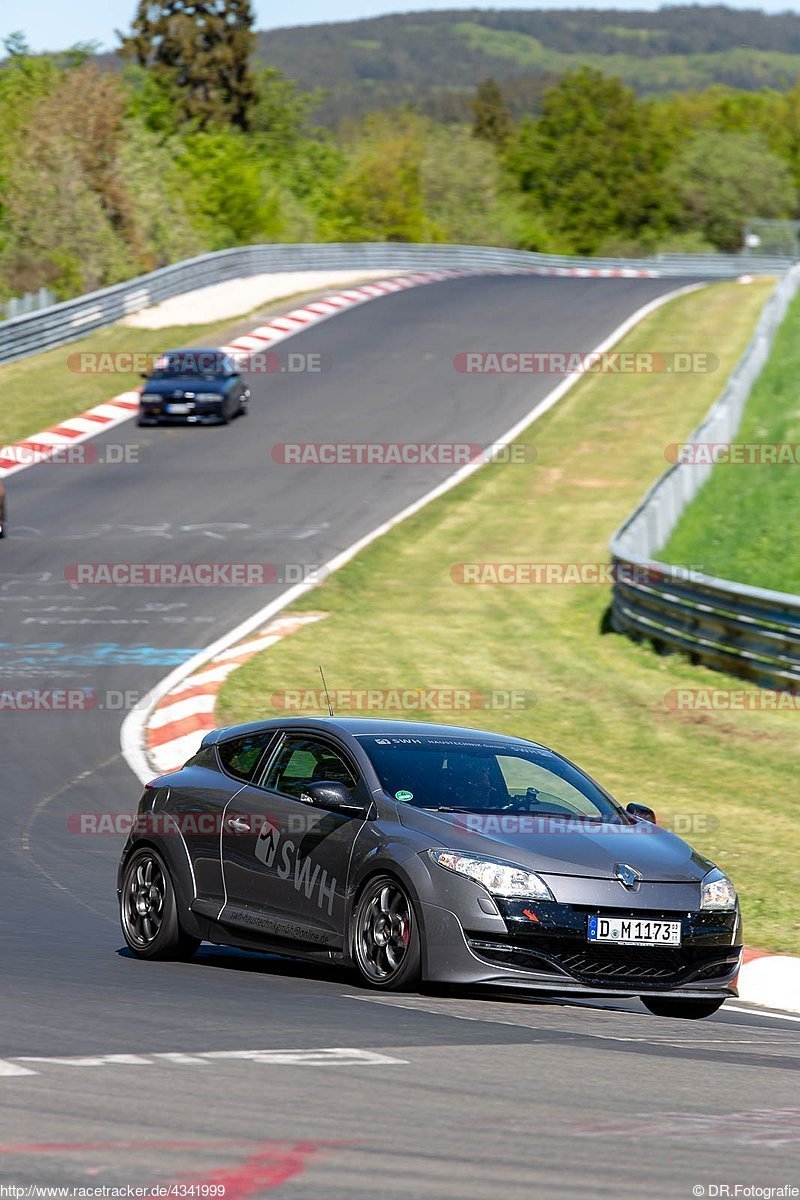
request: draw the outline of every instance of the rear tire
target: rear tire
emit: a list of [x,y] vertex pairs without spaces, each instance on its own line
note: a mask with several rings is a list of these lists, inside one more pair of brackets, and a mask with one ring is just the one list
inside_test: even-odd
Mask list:
[[364,889],[357,905],[353,925],[353,956],[362,979],[371,988],[388,991],[416,990],[420,984],[422,953],[420,925],[412,901],[401,883],[391,876],[383,875],[371,880]]
[[649,1011],[657,1016],[673,1018],[695,1020],[707,1018],[715,1014],[723,1004],[724,1000],[710,1000],[706,1001],[684,1000],[660,997],[649,997],[641,996],[642,1002]]
[[174,886],[163,858],[152,848],[148,846],[133,852],[124,870],[120,904],[120,915],[123,934],[129,948],[137,958],[150,960],[188,960],[193,956],[200,944],[199,940],[189,934],[181,927]]

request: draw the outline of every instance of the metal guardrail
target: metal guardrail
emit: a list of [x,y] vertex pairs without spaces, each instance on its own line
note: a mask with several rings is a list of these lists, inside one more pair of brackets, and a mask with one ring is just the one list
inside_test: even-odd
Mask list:
[[132,313],[182,293],[229,280],[270,272],[330,269],[399,271],[404,270],[463,269],[481,271],[532,270],[544,273],[578,269],[647,272],[660,276],[734,277],[741,274],[781,274],[791,265],[792,259],[734,255],[663,255],[650,259],[582,259],[487,247],[385,243],[330,244],[264,245],[245,246],[199,256],[119,284],[0,323],[0,363],[5,363],[82,338],[92,331],[113,324]]
[[[658,649],[687,652],[692,661],[748,678],[760,686],[795,692],[800,691],[800,596],[763,589],[713,577],[657,561],[655,556],[662,550],[683,512],[712,472],[711,465],[680,461],[665,472],[611,539],[615,576],[610,624],[615,631],[651,640]],[[688,444],[717,444],[730,442],[736,436],[750,391],[768,358],[774,338],[788,306],[800,288],[800,266],[795,266],[779,281],[763,311],[751,341],[723,391],[700,426],[688,439]]]
[[56,295],[47,288],[43,287],[36,292],[29,292],[22,296],[12,297],[0,305],[0,309],[5,313],[5,318],[9,320],[54,305],[57,301]]

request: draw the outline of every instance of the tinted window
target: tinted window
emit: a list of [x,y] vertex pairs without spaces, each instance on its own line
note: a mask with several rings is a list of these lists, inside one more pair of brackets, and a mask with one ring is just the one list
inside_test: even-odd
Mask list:
[[251,779],[264,751],[274,738],[274,731],[254,733],[222,742],[217,747],[219,758],[225,771],[236,778],[246,782]]
[[626,822],[625,814],[600,788],[574,766],[550,751],[503,742],[428,736],[414,737],[362,737],[358,738],[368,754],[385,791],[403,803],[424,808],[449,808],[471,812],[512,812],[549,814]]
[[261,786],[297,800],[308,785],[317,782],[340,782],[353,792],[357,785],[355,775],[342,756],[328,744],[312,738],[300,737],[287,737],[269,765],[261,782]]

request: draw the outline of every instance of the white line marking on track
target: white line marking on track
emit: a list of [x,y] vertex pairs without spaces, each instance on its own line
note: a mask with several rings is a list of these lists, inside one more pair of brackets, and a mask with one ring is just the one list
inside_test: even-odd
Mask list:
[[18,1056],[15,1061],[0,1060],[0,1076],[30,1076],[42,1073],[40,1068],[50,1066],[74,1068],[118,1067],[123,1066],[208,1066],[221,1061],[242,1062],[265,1066],[346,1066],[409,1065],[407,1060],[369,1050],[344,1047],[292,1050],[275,1048],[234,1051],[205,1051],[196,1053],[172,1052],[160,1052],[147,1055],[131,1054],[110,1054],[90,1056],[46,1057]]
[[34,1075],[38,1073],[32,1070],[4,1060],[0,1060],[0,1076],[17,1076]]
[[784,1013],[762,1008],[733,1005],[729,1002],[724,1005],[723,1012],[734,1012],[746,1015],[793,1022],[800,1022],[800,1015],[795,1015]]
[[151,1059],[142,1055],[128,1054],[109,1054],[93,1056],[46,1057],[36,1056],[20,1056],[18,1061],[39,1064],[47,1064],[72,1067],[97,1067],[109,1065],[130,1066],[148,1066],[153,1065]]
[[155,1060],[164,1061],[176,1065],[207,1066],[211,1065],[209,1059],[196,1055],[174,1052],[168,1052],[166,1053],[157,1053],[152,1056]]
[[215,1060],[225,1059],[234,1060],[245,1060],[267,1065],[367,1065],[398,1064],[407,1065],[407,1061],[372,1051],[348,1048],[327,1048],[304,1050],[278,1050],[209,1052],[203,1056]]
[[[562,1029],[549,1031],[614,1042],[669,1046],[742,1045],[780,1045],[792,1043],[763,1042],[761,1036],[749,1039],[731,1039],[723,1037],[695,1038],[681,1038],[677,1033],[673,1036],[654,1030],[652,1034],[644,1036],[604,1034],[588,1029]],[[520,1020],[503,1020],[489,1015],[456,1013],[431,1006],[427,1007],[410,1003],[403,1003],[393,999],[343,993],[342,997],[364,1002],[378,1004],[453,1019],[482,1022],[525,1029],[536,1032],[538,1028]],[[645,1013],[637,1013],[608,1008],[588,1011],[615,1014],[644,1021],[653,1021],[653,1017]],[[562,1009],[578,1007],[564,1004],[556,1006]],[[776,1015],[757,1012],[750,1015]],[[740,1012],[749,1010],[735,1009]],[[729,1024],[728,1028],[737,1028]],[[761,1029],[760,1033],[769,1032]]]

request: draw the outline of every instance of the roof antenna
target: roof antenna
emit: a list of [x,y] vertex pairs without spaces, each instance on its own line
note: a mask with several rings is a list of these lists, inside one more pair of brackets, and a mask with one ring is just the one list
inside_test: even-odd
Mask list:
[[319,665],[319,669],[325,692],[330,717],[334,719],[335,715],[331,701],[322,665]]

